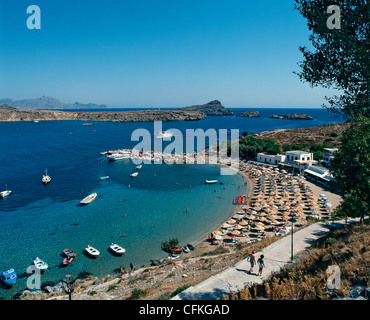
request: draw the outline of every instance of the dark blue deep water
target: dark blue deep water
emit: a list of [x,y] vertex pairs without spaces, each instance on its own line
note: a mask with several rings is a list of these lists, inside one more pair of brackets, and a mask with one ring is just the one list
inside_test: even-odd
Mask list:
[[[122,265],[127,268],[132,260],[137,267],[150,264],[150,259],[166,257],[160,248],[160,242],[176,236],[182,245],[191,242],[195,242],[215,228],[233,212],[232,197],[245,192],[244,178],[239,175],[220,176],[220,168],[212,165],[170,165],[144,164],[137,177],[133,179],[128,175],[135,171],[135,165],[129,160],[109,162],[98,153],[111,149],[134,147],[138,142],[130,142],[131,133],[138,128],[144,128],[153,133],[153,123],[122,123],[94,122],[86,127],[79,121],[51,121],[47,122],[12,122],[0,123],[0,191],[5,190],[5,184],[13,193],[0,201],[0,271],[13,267],[21,276],[37,256],[45,260],[51,267],[42,277],[42,281],[58,281],[67,273],[77,276],[79,272],[87,271],[97,276],[111,274]],[[185,129],[237,129],[251,133],[283,128],[302,128],[343,121],[332,116],[324,109],[259,109],[262,118],[240,118],[235,115],[248,109],[234,109],[234,116],[209,117],[200,121],[163,123],[163,130],[175,128],[185,133]],[[268,114],[283,114],[291,112],[304,112],[316,119],[309,121],[269,119]],[[14,294],[26,288],[26,277],[19,279],[16,285],[10,289],[0,288],[0,297],[11,299]],[[62,252],[67,247],[77,252],[77,258],[69,267],[61,268]],[[107,249],[113,241],[126,248],[126,254],[122,257],[113,256]],[[89,243],[102,253],[97,259],[91,259],[82,252]],[[78,205],[80,200],[94,191],[100,196],[92,203],[83,207]],[[45,186],[40,182],[46,167],[53,181]],[[205,185],[205,179],[218,179],[224,182],[225,190],[222,185]],[[108,180],[100,181],[99,176],[111,176]]]

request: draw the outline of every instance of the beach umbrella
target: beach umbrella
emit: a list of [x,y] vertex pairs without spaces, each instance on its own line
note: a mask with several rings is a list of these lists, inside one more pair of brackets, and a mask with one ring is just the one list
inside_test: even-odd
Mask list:
[[233,230],[235,231],[230,232],[230,234],[235,235],[239,235],[240,233],[241,232],[237,230]]
[[236,225],[234,229],[236,230],[240,230],[243,229],[243,225],[242,227],[239,223],[238,225]]
[[277,225],[281,223],[279,222],[278,221],[274,219],[275,220],[270,220],[270,223],[273,225]]
[[218,230],[216,231],[215,231],[212,233],[216,236],[222,236],[222,232]]
[[264,217],[268,215],[264,212],[262,212],[258,215],[261,217]]
[[230,227],[231,226],[227,223],[223,223],[221,226],[221,228],[222,228],[226,229]]
[[249,220],[255,220],[256,218],[256,216],[254,215],[250,215],[247,217],[245,217]]
[[244,226],[248,225],[248,222],[244,220],[242,221],[241,221],[239,225]]
[[262,231],[266,228],[265,227],[260,225],[261,226],[256,226],[254,229],[261,231]]
[[236,222],[234,219],[230,219],[230,220],[226,222],[230,225],[234,225]]
[[258,222],[254,225],[259,226],[263,226],[265,225],[261,222]]

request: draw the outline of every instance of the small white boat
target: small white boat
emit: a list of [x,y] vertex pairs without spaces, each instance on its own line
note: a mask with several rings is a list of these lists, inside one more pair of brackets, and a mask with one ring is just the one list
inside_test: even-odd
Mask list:
[[100,177],[100,181],[101,180],[109,179],[109,176],[103,176],[105,177]]
[[218,182],[218,180],[206,180],[205,183],[208,184],[214,184]]
[[1,192],[0,193],[0,198],[3,198],[9,195],[12,191],[7,189],[7,184],[6,186],[6,190]]
[[109,152],[105,151],[104,152],[100,152],[100,155],[105,155]]
[[97,249],[96,249],[88,245],[85,249],[87,253],[91,256],[95,257],[101,254],[100,253]]
[[138,170],[142,168],[142,165],[138,165],[137,167],[136,165],[136,170]]
[[113,244],[110,245],[110,249],[115,253],[119,255],[120,255],[124,254],[126,250],[120,246],[116,244],[111,243]]
[[130,175],[132,177],[136,177],[138,174],[138,172],[135,172]]
[[85,205],[90,203],[95,200],[96,197],[98,196],[97,193],[92,193],[94,194],[91,194],[86,197],[82,200],[81,199],[80,204]]
[[42,178],[42,183],[46,184],[50,183],[51,179],[51,178],[47,173],[47,169],[45,169],[45,173]]
[[36,258],[34,261],[34,265],[37,266],[35,267],[41,271],[44,271],[48,269],[48,264],[44,261],[37,257]]
[[170,255],[166,258],[170,260],[175,260],[179,258],[179,255],[173,254]]
[[187,253],[191,250],[186,246],[185,246],[182,248],[185,253]]
[[159,131],[156,136],[157,139],[168,138],[170,138],[174,135],[169,131]]
[[107,155],[107,157],[110,161],[114,161],[126,159],[129,159],[130,155],[129,154],[121,153],[117,153],[113,154]]

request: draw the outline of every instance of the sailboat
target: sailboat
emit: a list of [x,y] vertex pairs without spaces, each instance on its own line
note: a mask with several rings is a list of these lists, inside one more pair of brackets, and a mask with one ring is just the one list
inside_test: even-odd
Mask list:
[[6,190],[1,192],[0,193],[0,198],[3,198],[9,195],[12,191],[7,189],[7,184],[6,186]]
[[47,184],[51,181],[51,177],[47,174],[47,169],[45,169],[45,174],[44,174],[42,179],[42,183]]

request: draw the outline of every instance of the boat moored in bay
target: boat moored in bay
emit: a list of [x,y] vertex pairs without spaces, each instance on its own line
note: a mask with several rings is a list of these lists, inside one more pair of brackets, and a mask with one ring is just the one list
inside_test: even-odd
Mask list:
[[95,193],[91,194],[86,197],[82,200],[80,202],[81,205],[86,205],[90,203],[95,200],[98,195],[96,194],[98,193]]
[[4,284],[8,286],[12,286],[16,283],[17,279],[17,275],[14,269],[12,268],[3,272],[0,272],[0,279]]

